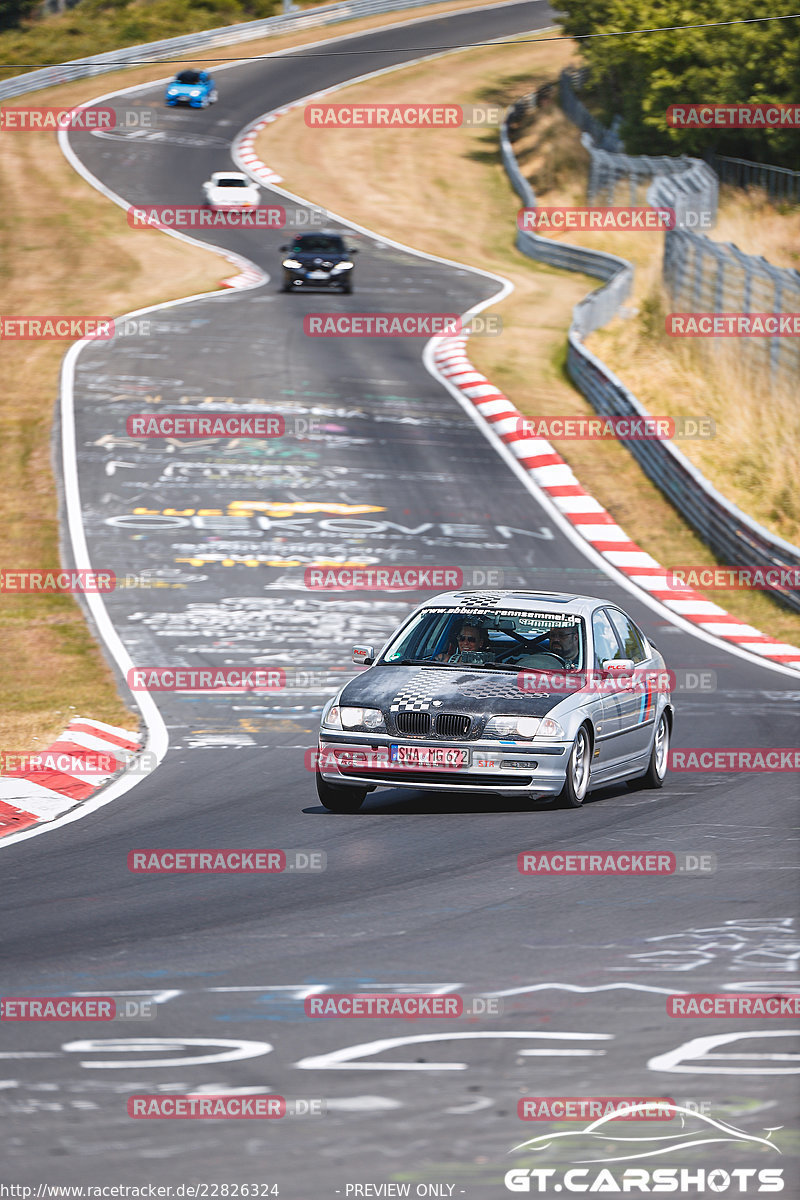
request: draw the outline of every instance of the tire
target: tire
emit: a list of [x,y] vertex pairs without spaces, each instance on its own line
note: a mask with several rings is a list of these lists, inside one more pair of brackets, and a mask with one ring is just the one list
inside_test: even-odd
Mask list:
[[216,103],[218,99],[218,94],[216,90],[213,90],[209,95],[210,103]]
[[279,289],[281,293],[288,293],[293,290],[289,284],[283,283]]
[[652,789],[659,789],[663,786],[667,772],[669,755],[670,735],[670,729],[669,720],[666,712],[662,712],[656,727],[648,768],[644,774],[628,782],[628,786],[634,791],[641,788]]
[[354,787],[340,786],[328,784],[318,772],[316,778],[317,795],[320,801],[329,811],[343,813],[355,813],[360,809],[366,796],[366,789]]
[[578,731],[569,756],[564,787],[558,797],[559,807],[574,808],[582,806],[588,790],[591,768],[591,743],[586,726],[582,726]]
[[341,290],[343,294],[352,294],[353,289],[352,284],[348,284],[342,286]]

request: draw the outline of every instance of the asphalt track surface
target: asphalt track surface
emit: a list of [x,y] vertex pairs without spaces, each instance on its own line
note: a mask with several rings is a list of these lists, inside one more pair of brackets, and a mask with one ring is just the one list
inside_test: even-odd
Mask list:
[[[521,1095],[663,1096],[703,1103],[753,1136],[780,1125],[785,1155],[729,1142],[658,1159],[657,1166],[786,1168],[786,1195],[796,1189],[798,1112],[793,1021],[667,1018],[667,993],[791,989],[800,949],[794,929],[797,783],[793,774],[672,773],[662,792],[603,791],[576,812],[495,799],[381,791],[355,817],[326,813],[304,763],[323,700],[350,671],[351,644],[381,641],[421,595],[307,592],[301,567],[264,563],[369,555],[377,562],[501,569],[508,585],[601,594],[629,609],[675,669],[714,672],[715,690],[678,693],[675,746],[789,746],[796,736],[800,682],[682,631],[588,561],[421,363],[422,340],[313,340],[301,330],[304,312],[463,311],[498,290],[493,281],[359,236],[357,291],[352,297],[277,294],[278,232],[213,235],[274,275],[265,287],[169,307],[148,334],[86,349],[77,361],[76,398],[81,500],[92,562],[125,575],[150,570],[171,587],[120,589],[107,600],[113,623],[137,665],[276,665],[316,673],[271,696],[157,696],[171,744],[161,768],[120,799],[82,820],[2,850],[4,996],[153,992],[158,1015],[140,1023],[3,1024],[0,1071],[6,1181],[26,1184],[271,1183],[290,1199],[344,1195],[347,1185],[405,1180],[453,1186],[452,1196],[505,1197],[502,1175],[512,1165],[561,1165],[609,1151],[527,1159],[507,1153],[517,1143],[553,1128],[520,1122],[515,1107]],[[341,80],[418,55],[403,48],[474,42],[541,27],[553,19],[544,5],[524,3],[356,37],[335,47],[348,53],[246,63],[220,73],[220,103],[206,111],[163,110],[160,86],[119,99],[120,106],[152,105],[160,129],[201,137],[192,146],[71,136],[72,146],[89,170],[128,201],[197,204],[202,181],[229,161],[223,144],[261,113]],[[319,432],[265,443],[130,443],[123,422],[132,411],[174,411],[184,397],[219,397],[226,412],[262,409],[319,421]],[[301,996],[314,985],[332,991],[456,991],[465,996],[505,993],[501,1015],[451,1020],[309,1020]],[[665,878],[527,878],[516,872],[517,853],[533,849],[681,850],[718,856],[716,874]],[[126,867],[128,851],[142,847],[273,847],[324,851],[326,870],[266,877],[134,875]],[[132,1121],[124,1103],[130,1094],[238,1090],[326,1100],[327,1116],[266,1121]],[[709,1057],[678,1055],[678,1072],[662,1057],[696,1037],[740,1035]],[[311,514],[272,506],[289,502],[320,505]],[[342,516],[330,504],[374,507]],[[433,1034],[444,1040],[374,1045]],[[257,564],[223,565],[231,554]]]

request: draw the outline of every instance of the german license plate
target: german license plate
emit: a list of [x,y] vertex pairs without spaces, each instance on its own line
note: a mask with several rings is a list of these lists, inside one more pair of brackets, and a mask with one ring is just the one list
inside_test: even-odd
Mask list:
[[427,767],[456,768],[470,766],[471,750],[442,747],[408,746],[393,744],[390,748],[391,761],[400,765],[405,765],[415,767]]
[[310,271],[308,274],[308,278],[313,279],[329,279],[329,272],[320,270],[315,271]]

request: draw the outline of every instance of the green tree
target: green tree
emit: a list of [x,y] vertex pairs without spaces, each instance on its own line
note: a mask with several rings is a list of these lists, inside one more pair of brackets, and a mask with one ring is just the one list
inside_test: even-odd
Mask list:
[[[584,38],[579,46],[591,73],[590,101],[607,123],[616,113],[622,116],[621,134],[630,153],[702,154],[711,151],[797,168],[800,157],[800,130],[678,129],[666,125],[666,111],[669,105],[699,103],[797,103],[800,98],[800,19],[727,25],[718,23],[776,15],[782,10],[760,0],[668,0],[566,0],[565,31],[575,36],[657,28],[666,32]],[[671,30],[667,27],[702,23],[711,27]]]
[[10,29],[18,27],[24,18],[31,14],[39,4],[41,0],[0,0],[0,30]]

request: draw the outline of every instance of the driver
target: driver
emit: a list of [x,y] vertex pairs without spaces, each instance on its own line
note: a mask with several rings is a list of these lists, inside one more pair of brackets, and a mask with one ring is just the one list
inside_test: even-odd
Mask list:
[[567,669],[575,669],[579,666],[580,654],[580,643],[577,625],[551,627],[549,631],[549,650],[563,659]]
[[466,623],[461,626],[456,638],[455,651],[452,644],[446,651],[436,657],[436,661],[454,663],[461,661],[462,655],[467,652],[483,652],[488,650],[489,644],[488,632],[482,627]]

